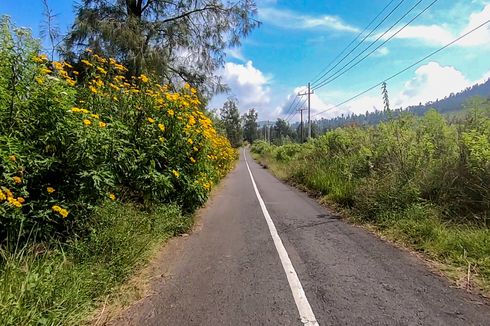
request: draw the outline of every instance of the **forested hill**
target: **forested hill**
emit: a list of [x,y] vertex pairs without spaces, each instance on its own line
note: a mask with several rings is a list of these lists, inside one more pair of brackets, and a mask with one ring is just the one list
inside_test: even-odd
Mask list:
[[[452,93],[447,97],[415,106],[411,106],[404,109],[400,108],[392,111],[391,115],[395,117],[399,115],[403,112],[409,112],[419,116],[423,115],[429,110],[434,108],[439,112],[444,114],[457,112],[465,109],[465,103],[470,99],[474,97],[479,97],[490,101],[490,79],[484,83],[475,85],[457,93]],[[385,120],[388,118],[388,113],[383,111],[376,111],[374,112],[358,115],[351,115],[338,117],[331,119],[323,119],[316,121],[317,128],[324,131],[330,129],[348,125],[358,125],[375,124]]]

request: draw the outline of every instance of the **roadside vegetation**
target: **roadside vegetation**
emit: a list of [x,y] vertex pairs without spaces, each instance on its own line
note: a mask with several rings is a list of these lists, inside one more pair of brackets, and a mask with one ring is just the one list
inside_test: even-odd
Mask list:
[[226,137],[218,133],[205,107],[205,101],[199,91],[188,84],[162,84],[158,78],[143,74],[133,75],[117,60],[86,49],[78,62],[53,61],[41,52],[39,43],[32,38],[29,31],[14,27],[6,17],[0,21],[0,325],[54,325],[81,324],[102,297],[111,294],[114,289],[131,275],[153,247],[169,237],[186,231],[191,225],[193,212],[205,202],[212,188],[233,166],[238,154]]
[[444,264],[459,276],[464,275],[464,283],[477,281],[479,287],[490,287],[490,109],[483,105],[462,118],[449,122],[436,111],[430,111],[420,118],[408,114],[370,127],[346,127],[333,130],[304,144],[291,143],[280,146],[257,140],[251,147],[255,157],[280,177],[316,193],[323,202],[333,205],[342,210],[355,222],[370,226],[388,238],[423,253],[429,258]]

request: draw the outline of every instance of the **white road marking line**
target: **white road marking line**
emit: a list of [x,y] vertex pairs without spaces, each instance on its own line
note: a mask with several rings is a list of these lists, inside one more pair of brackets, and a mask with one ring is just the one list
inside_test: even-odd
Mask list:
[[293,295],[303,325],[310,326],[317,326],[319,325],[308,301],[305,293],[295,270],[280,237],[263,200],[260,194],[254,179],[247,160],[245,150],[243,153],[248,171],[258,200],[264,216],[268,225],[269,229],[271,235],[288,280],[289,285]]

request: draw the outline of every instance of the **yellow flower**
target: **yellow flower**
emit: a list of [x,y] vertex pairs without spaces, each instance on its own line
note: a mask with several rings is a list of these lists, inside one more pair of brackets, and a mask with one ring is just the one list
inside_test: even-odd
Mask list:
[[4,189],[4,192],[7,197],[8,198],[12,198],[13,196],[12,192],[8,189]]
[[98,87],[100,87],[104,86],[104,82],[103,81],[99,79],[96,79],[91,81]]
[[10,197],[6,200],[8,200],[9,204],[17,208],[23,207],[22,206],[22,204],[16,199],[12,197]]
[[104,75],[107,74],[107,71],[104,69],[100,67],[97,67],[97,71],[98,71],[102,74]]
[[109,83],[108,86],[113,89],[117,91],[120,89],[119,87],[112,83]]
[[7,198],[5,194],[4,194],[2,190],[0,190],[0,202],[6,200]]
[[128,69],[122,65],[120,64],[116,64],[114,65],[115,69],[116,69],[122,72],[127,71]]
[[173,175],[178,178],[179,178],[180,174],[178,171],[174,170],[172,170]]
[[147,83],[149,80],[149,78],[147,76],[142,74],[139,78],[143,83]]
[[37,63],[41,63],[48,60],[47,55],[43,54],[42,54],[40,55],[39,55],[33,58],[33,61]]
[[68,216],[69,212],[65,209],[61,209],[59,212],[60,215],[64,218],[66,218]]
[[44,67],[40,69],[40,72],[43,74],[47,74],[52,72],[53,71],[47,68]]
[[199,149],[195,146],[194,145],[193,150],[197,152],[198,150]]
[[25,199],[23,197],[19,197],[18,196],[17,201],[22,204],[25,203]]
[[20,177],[16,176],[14,176],[13,178],[12,176],[12,180],[17,184],[21,184],[22,183],[22,179]]
[[99,127],[101,128],[105,128],[107,124],[101,121],[99,123]]
[[174,111],[171,109],[170,108],[167,112],[169,116],[174,116]]
[[87,60],[84,59],[80,61],[82,62],[82,63],[89,67],[91,67],[94,65]]
[[46,189],[48,193],[54,193],[56,190],[52,187],[47,187]]
[[63,66],[60,62],[54,61],[53,60],[52,64],[55,68],[55,69],[59,70],[63,70]]
[[112,201],[115,201],[116,200],[116,196],[112,193],[109,193],[108,196]]
[[69,215],[69,211],[63,208],[58,205],[53,205],[52,208],[53,212],[57,213],[64,218],[65,218]]
[[192,157],[189,158],[192,163],[196,163],[196,160]]
[[40,85],[44,84],[44,79],[40,77],[35,77],[35,79],[36,83]]
[[193,141],[190,137],[187,141],[188,143],[192,145],[193,143]]
[[165,138],[163,137],[159,137],[159,141],[163,143],[165,140]]
[[165,131],[165,128],[163,124],[158,124],[159,129],[163,132]]
[[59,206],[57,205],[53,205],[55,206],[52,206],[52,210],[55,212],[59,212],[63,209]]
[[97,94],[98,92],[98,91],[95,87],[91,86],[89,86],[89,89],[92,93]]
[[153,118],[149,117],[147,119],[149,123],[154,123],[155,121]]
[[9,158],[10,160],[15,162],[16,160],[16,156],[14,155],[13,155],[9,156]]
[[84,125],[88,126],[92,124],[92,122],[90,120],[86,119],[84,119],[83,122]]

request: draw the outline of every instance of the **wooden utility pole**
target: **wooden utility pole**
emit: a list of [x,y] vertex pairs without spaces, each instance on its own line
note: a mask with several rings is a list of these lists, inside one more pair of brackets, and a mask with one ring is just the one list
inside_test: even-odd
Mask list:
[[271,135],[270,126],[272,125],[269,120],[267,120],[265,132],[266,134],[266,141],[270,142],[269,143],[270,145],[271,141]]
[[307,109],[304,108],[301,108],[297,110],[300,112],[301,119],[300,126],[300,142],[302,143],[304,142],[303,131],[303,111]]
[[307,95],[308,96],[307,98],[308,122],[308,138],[311,138],[311,94],[314,94],[314,91],[311,90],[311,86],[310,83],[308,83],[307,88],[307,92],[303,93],[298,93],[298,96],[303,96]]

